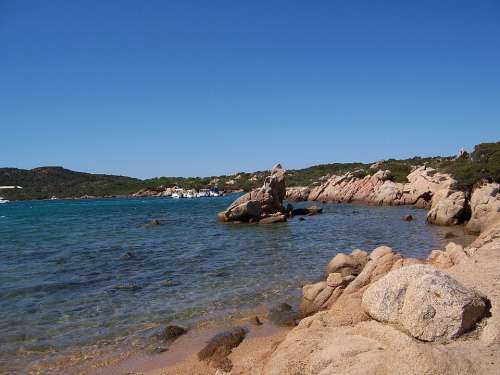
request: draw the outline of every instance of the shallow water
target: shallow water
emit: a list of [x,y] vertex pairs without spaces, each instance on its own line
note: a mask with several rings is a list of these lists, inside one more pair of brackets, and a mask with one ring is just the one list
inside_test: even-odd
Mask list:
[[[49,359],[57,353],[71,353],[85,346],[117,342],[155,324],[174,322],[187,325],[203,319],[212,319],[219,315],[283,301],[298,295],[302,282],[319,279],[328,260],[337,253],[359,248],[369,251],[380,244],[391,246],[406,256],[425,257],[431,249],[444,247],[446,229],[424,224],[426,211],[407,207],[379,207],[344,204],[324,204],[324,214],[272,225],[221,224],[215,221],[215,214],[222,210],[234,199],[235,195],[226,197],[179,200],[164,198],[14,202],[0,206],[0,371],[15,371],[34,361]],[[162,226],[143,226],[151,218],[159,219]],[[407,223],[400,218],[408,213],[416,219]]]

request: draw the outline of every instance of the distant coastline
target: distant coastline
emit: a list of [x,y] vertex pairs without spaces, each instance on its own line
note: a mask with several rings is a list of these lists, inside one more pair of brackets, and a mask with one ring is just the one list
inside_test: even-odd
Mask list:
[[[132,196],[142,190],[152,192],[177,187],[184,189],[209,189],[216,186],[226,193],[251,190],[262,185],[268,171],[242,172],[230,175],[203,177],[160,177],[142,180],[124,176],[96,174],[72,171],[59,166],[55,167],[49,166],[29,170],[13,168],[0,168],[0,185],[20,185],[24,189],[0,190],[0,195],[12,201],[18,200],[49,199],[53,197],[63,199],[107,198]],[[460,189],[470,192],[474,184],[482,180],[490,182],[500,182],[500,142],[477,144],[472,152],[461,150],[456,156],[416,157],[402,160],[390,159],[377,161],[373,163],[339,163],[323,164],[301,169],[290,169],[285,172],[288,187],[314,187],[319,185],[331,175],[340,175],[350,172],[359,177],[374,173],[377,169],[390,171],[393,182],[407,182],[406,177],[414,167],[424,165],[431,167],[442,173],[447,173],[457,180]]]

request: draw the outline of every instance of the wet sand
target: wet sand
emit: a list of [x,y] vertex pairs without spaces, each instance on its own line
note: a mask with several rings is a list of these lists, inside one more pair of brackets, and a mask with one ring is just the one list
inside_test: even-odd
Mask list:
[[231,355],[251,354],[272,342],[281,341],[291,328],[277,326],[265,320],[261,326],[249,322],[253,316],[215,326],[203,327],[192,329],[172,343],[164,353],[157,354],[135,353],[115,364],[105,364],[100,368],[89,369],[91,374],[99,375],[146,374],[164,374],[199,373],[208,374],[216,370],[199,361],[196,355],[205,345],[208,340],[216,334],[236,326],[241,326],[249,330],[244,341]]

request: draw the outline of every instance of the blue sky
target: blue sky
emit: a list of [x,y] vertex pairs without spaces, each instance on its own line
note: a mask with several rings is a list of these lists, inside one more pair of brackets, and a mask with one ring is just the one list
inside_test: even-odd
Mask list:
[[44,165],[61,165],[74,170],[128,175],[142,178],[165,175],[212,175],[266,169],[279,160],[288,169],[328,162],[371,161],[383,158],[455,153],[460,147],[470,148],[478,142],[500,140],[500,1],[493,1],[234,1],[26,1],[0,0],[0,166],[31,168]]

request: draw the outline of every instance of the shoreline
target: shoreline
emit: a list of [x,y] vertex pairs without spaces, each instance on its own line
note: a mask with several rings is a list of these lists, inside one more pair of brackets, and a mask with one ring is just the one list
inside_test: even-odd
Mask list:
[[[241,310],[235,313],[229,313],[221,314],[217,319],[201,320],[188,327],[187,332],[165,346],[166,350],[158,353],[154,352],[155,348],[162,346],[162,342],[153,339],[154,333],[158,331],[163,325],[151,323],[151,327],[142,330],[149,333],[140,339],[140,343],[129,343],[136,340],[135,335],[124,338],[118,343],[110,345],[101,345],[83,348],[83,350],[59,355],[47,361],[41,360],[27,366],[24,370],[31,374],[92,375],[114,375],[142,373],[145,371],[152,372],[186,365],[190,366],[197,362],[196,353],[201,350],[207,341],[216,334],[236,326],[244,327],[248,332],[244,341],[253,340],[259,341],[281,337],[292,329],[292,327],[273,323],[269,318],[270,306],[262,305],[254,309]],[[255,317],[259,318],[261,325],[255,324]]]
[[[360,373],[392,374],[397,373],[420,374],[496,374],[500,352],[500,322],[498,314],[500,307],[500,293],[497,289],[500,284],[500,222],[497,222],[465,248],[465,258],[456,261],[451,267],[435,263],[435,267],[472,290],[477,290],[480,296],[487,301],[487,312],[483,318],[459,339],[439,340],[435,342],[413,340],[409,334],[397,326],[386,325],[368,317],[358,320],[349,315],[349,305],[343,304],[341,311],[337,308],[321,310],[301,320],[298,326],[286,332],[277,333],[261,341],[250,338],[242,342],[229,356],[235,366],[228,372],[212,368],[200,361],[193,355],[159,369],[150,370],[144,367],[140,373],[147,375],[196,374],[258,374],[275,375],[288,373],[309,375],[326,372],[343,374]],[[335,358],[333,369],[328,358]],[[369,340],[363,344],[359,340]],[[370,353],[367,358],[363,353]]]
[[[206,340],[221,330],[229,328],[236,325],[244,325],[248,330],[248,335],[239,348],[235,348],[234,352],[242,356],[243,360],[246,361],[245,357],[253,356],[260,345],[259,342],[267,348],[263,355],[269,357],[274,352],[279,341],[286,340],[285,335],[292,329],[280,329],[272,324],[266,323],[263,326],[256,328],[244,322],[245,319],[241,319],[241,315],[245,315],[248,311],[245,312],[241,311],[236,314],[230,314],[223,317],[221,321],[211,324],[207,321],[197,323],[191,328],[187,334],[181,337],[170,346],[166,352],[153,355],[145,354],[143,350],[124,350],[117,353],[113,353],[106,352],[106,348],[99,348],[101,351],[94,353],[80,353],[81,357],[79,361],[78,355],[70,356],[46,363],[42,362],[40,366],[31,366],[31,373],[43,373],[47,371],[50,373],[79,374],[99,374],[106,375],[127,372],[147,371],[156,374],[185,373],[195,371],[201,371],[198,373],[208,374],[218,370],[210,366],[204,361],[200,361],[196,358],[196,354],[203,346]],[[454,225],[444,226],[433,226],[443,235],[443,239],[449,238],[451,242],[461,243],[466,248],[473,240],[472,236],[465,231],[467,227],[454,222]],[[259,196],[251,194],[261,194],[265,190],[265,186],[263,190],[259,190],[255,193],[249,193],[237,199],[228,210],[228,218],[232,215],[231,210],[238,206],[238,204],[245,205],[245,199],[264,199],[268,199],[266,195]],[[359,199],[344,201],[333,199],[328,203],[340,203],[367,206],[393,206],[390,204],[383,204],[372,201]],[[429,256],[425,255],[426,259],[418,259],[407,264],[422,263],[428,263],[433,253],[437,251],[442,258],[448,256],[444,251],[432,250]],[[152,197],[135,197],[128,196],[124,197],[109,197],[103,198],[93,197],[70,199],[66,200],[93,199],[131,199],[138,198],[143,199]],[[331,302],[324,306],[324,301],[312,309],[313,314],[325,310],[329,310],[331,306]],[[479,212],[482,216],[484,210],[481,209],[481,202],[476,202],[472,208],[472,216]],[[428,206],[419,206],[416,204],[394,204],[397,206],[410,206],[414,208],[433,208]],[[286,192],[282,189],[277,193],[281,197],[280,201],[281,203]],[[320,281],[314,284],[310,284],[306,286],[312,286],[323,283],[321,288],[325,288],[325,281]],[[346,282],[347,284],[356,279],[359,273],[355,273],[350,280]],[[328,286],[325,290],[330,291],[326,299],[330,298],[332,289],[327,282]],[[405,264],[405,260],[398,254],[401,266]],[[479,196],[483,194],[482,188],[476,190]],[[235,357],[234,364],[237,368],[240,364]],[[280,202],[277,211],[284,209]],[[438,208],[447,212],[447,206]],[[439,223],[427,220],[428,224],[437,224]],[[386,180],[377,179],[381,181],[382,187],[386,182]],[[357,184],[359,181],[366,182],[366,180],[354,180]],[[347,313],[337,309],[337,313]],[[313,281],[317,275],[311,275]],[[306,316],[312,312],[307,310]],[[184,368],[184,372],[180,372],[180,368]],[[245,370],[241,370],[243,375],[248,368]],[[484,217],[480,217],[476,220],[482,220]],[[240,318],[235,318],[235,315],[240,315]],[[250,349],[255,344],[257,348]],[[435,204],[439,207],[440,201]],[[302,291],[305,293],[305,286]],[[339,292],[342,292],[343,285]],[[63,363],[67,360],[70,363]],[[456,210],[454,215],[458,215]],[[232,221],[237,221],[232,217]],[[450,233],[450,237],[445,237]],[[335,299],[339,296],[335,294]],[[336,178],[333,182],[337,183]],[[258,307],[262,309],[263,305]],[[388,269],[383,272],[387,273]],[[492,212],[493,208],[489,208]],[[250,315],[254,315],[253,311]],[[127,337],[124,341],[128,341]],[[472,199],[474,199],[474,193]]]
[[[143,342],[145,346],[131,347],[121,351],[116,351],[116,346],[108,347],[101,347],[94,352],[83,351],[62,356],[54,360],[44,361],[34,366],[29,366],[29,372],[40,374],[49,373],[71,375],[75,374],[88,375],[120,375],[125,373],[136,374],[180,374],[193,369],[201,374],[215,374],[216,370],[197,359],[196,354],[211,336],[235,326],[243,326],[248,329],[249,333],[238,349],[237,358],[251,357],[260,353],[261,346],[265,346],[267,351],[271,351],[271,346],[283,340],[294,327],[283,327],[270,322],[267,316],[273,305],[263,304],[253,309],[247,309],[227,313],[223,312],[215,319],[197,321],[189,329],[187,333],[170,344],[167,351],[163,353],[150,353],[151,343]],[[458,225],[450,227],[437,227],[443,235],[443,242],[445,233],[453,233],[454,237],[450,240],[466,247],[478,237],[464,233],[464,225]],[[285,300],[297,307],[300,301],[300,297],[286,297]],[[143,330],[152,333],[162,325],[152,323],[150,327]],[[250,322],[256,315],[264,325],[257,326]],[[316,279],[321,275],[311,275],[310,281]],[[127,337],[122,341],[125,343],[133,338]],[[422,261],[431,253],[422,255]]]

